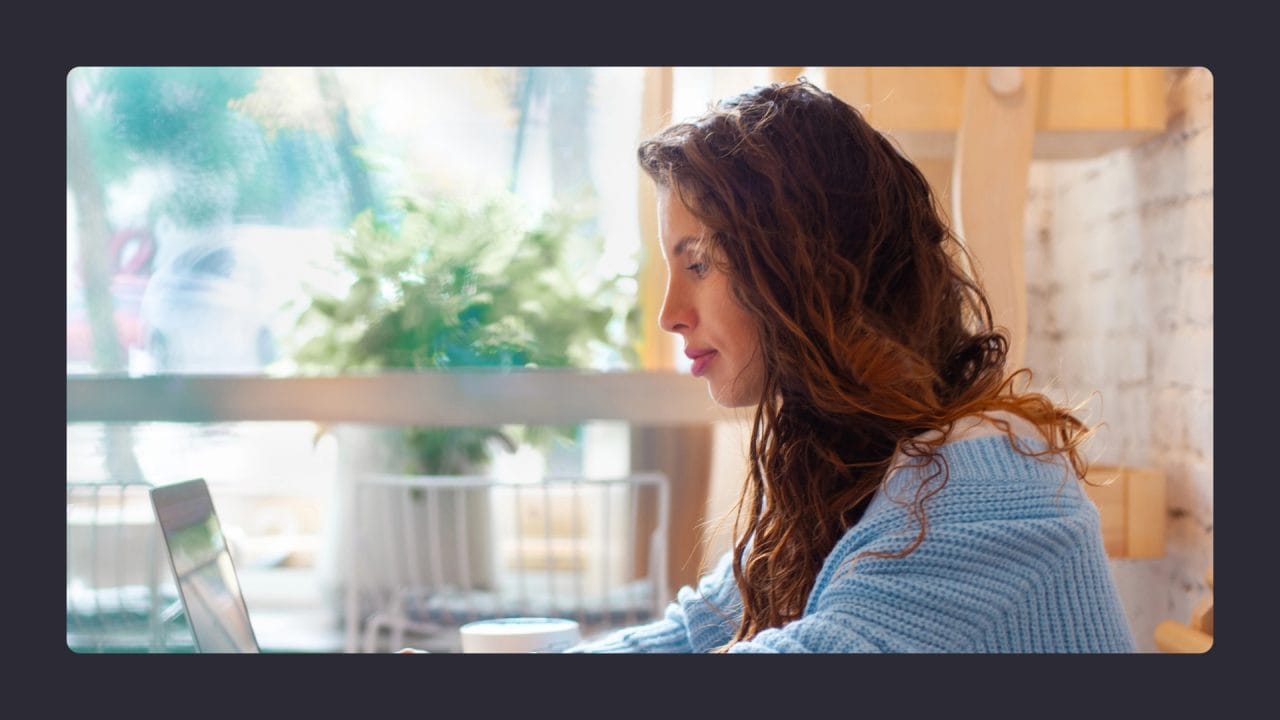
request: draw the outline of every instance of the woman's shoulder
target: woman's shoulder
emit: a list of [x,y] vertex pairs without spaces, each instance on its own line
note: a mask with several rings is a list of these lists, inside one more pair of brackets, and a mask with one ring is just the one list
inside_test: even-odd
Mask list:
[[895,465],[858,522],[846,532],[827,558],[826,565],[834,568],[866,551],[900,552],[910,544],[921,528],[917,505],[922,500],[926,527],[921,549],[907,556],[907,567],[935,562],[939,558],[986,557],[983,553],[1005,556],[1010,549],[1042,559],[1041,555],[1084,552],[1101,554],[1100,519],[1066,458],[1057,454],[1032,456],[1048,447],[1040,434],[1015,431],[1012,438],[996,423],[995,432],[982,421],[951,435],[939,449],[937,463],[920,464],[910,457]]
[[960,517],[1006,517],[1021,514],[1035,516],[1058,512],[1076,513],[1088,502],[1067,458],[1062,454],[1049,452],[1045,438],[1032,423],[1012,413],[995,412],[960,419],[939,449],[936,460],[899,454],[864,516],[869,518],[898,509],[908,512],[918,497],[929,497],[924,507],[931,521]]
[[[997,436],[1007,436],[1011,432],[1018,437],[1041,444],[1045,444],[1045,438],[1039,427],[1020,415],[1006,410],[995,410],[968,415],[957,419],[948,432],[943,447],[981,438]],[[919,435],[915,440],[926,441],[935,441],[942,433],[936,430]]]

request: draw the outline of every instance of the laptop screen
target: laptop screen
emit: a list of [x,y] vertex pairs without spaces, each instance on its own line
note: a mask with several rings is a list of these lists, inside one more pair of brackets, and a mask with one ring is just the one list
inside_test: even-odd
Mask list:
[[205,653],[259,652],[259,650],[227,544],[219,523],[205,481],[198,479],[185,482],[152,488],[151,498],[168,550],[174,576],[193,634],[197,651]]

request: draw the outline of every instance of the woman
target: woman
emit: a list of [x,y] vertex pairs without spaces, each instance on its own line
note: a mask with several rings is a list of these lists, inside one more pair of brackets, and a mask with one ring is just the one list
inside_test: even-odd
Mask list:
[[940,217],[923,175],[851,107],[805,81],[762,88],[722,103],[695,122],[674,125],[639,147],[639,162],[659,189],[660,240],[669,275],[660,326],[682,338],[695,375],[706,379],[711,397],[722,406],[754,408],[747,476],[734,528],[735,546],[698,585],[682,588],[661,621],[625,629],[571,649],[577,652],[1128,652],[1135,647],[1103,550],[1097,512],[1078,486],[1085,470],[1079,447],[1090,431],[1069,412],[1039,394],[1018,391],[1005,372],[1007,338],[992,328],[991,311],[979,287],[956,264],[963,249]]

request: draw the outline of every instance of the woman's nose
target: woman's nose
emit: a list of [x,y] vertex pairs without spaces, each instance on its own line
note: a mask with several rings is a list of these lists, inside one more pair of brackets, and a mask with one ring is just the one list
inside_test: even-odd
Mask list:
[[695,315],[682,290],[673,283],[668,283],[659,316],[659,325],[663,330],[673,333],[681,333],[692,329],[696,324]]

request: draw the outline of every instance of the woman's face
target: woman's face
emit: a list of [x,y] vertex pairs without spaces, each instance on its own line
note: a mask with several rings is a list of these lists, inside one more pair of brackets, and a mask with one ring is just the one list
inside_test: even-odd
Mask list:
[[685,354],[693,360],[692,373],[707,380],[710,396],[725,408],[757,404],[763,388],[763,373],[757,332],[748,315],[732,297],[728,278],[713,266],[712,259],[699,250],[709,233],[671,190],[660,186],[658,190],[659,239],[667,269],[667,287],[659,320],[661,328],[683,337]]

